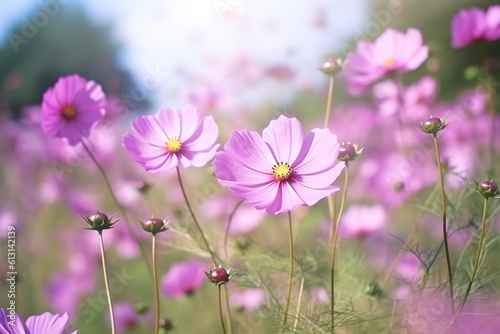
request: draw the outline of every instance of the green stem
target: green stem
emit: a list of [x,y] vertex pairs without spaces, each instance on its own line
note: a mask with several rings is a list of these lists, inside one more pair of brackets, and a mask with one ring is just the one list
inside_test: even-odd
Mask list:
[[446,214],[447,204],[444,183],[444,178],[443,167],[441,161],[440,151],[436,134],[433,134],[434,141],[436,153],[437,164],[439,169],[440,175],[440,182],[442,198],[442,205],[443,215],[442,220],[443,236],[445,252],[447,268],[449,281],[450,299],[452,315],[455,316],[454,294],[453,285],[453,278],[449,251],[446,220]]
[[160,313],[159,292],[157,276],[156,254],[156,238],[154,233],[152,236],[152,246],[153,276],[155,292],[155,334],[158,334],[159,330]]
[[330,117],[332,101],[334,84],[334,77],[332,76],[330,76],[328,92],[327,102],[325,114],[324,124],[324,128],[328,128]]
[[99,235],[102,261],[104,278],[105,285],[107,296],[108,303],[109,307],[110,318],[112,334],[115,334],[116,332],[115,320],[112,300],[111,297],[108,279],[107,271],[107,267],[105,257],[105,252],[103,242],[102,231],[98,231]]
[[487,206],[487,198],[485,198],[484,202],[482,222],[481,227],[481,231],[479,243],[477,251],[474,265],[470,280],[465,295],[464,299],[458,312],[456,316],[458,317],[458,316],[462,311],[464,307],[468,297],[473,284],[474,279],[478,268],[481,254],[485,231]]
[[[289,228],[289,275],[288,288],[286,298],[286,303],[284,317],[283,326],[285,326],[287,322],[288,313],[290,302],[293,279],[294,252],[292,222],[291,216],[291,212],[289,210],[288,214]],[[281,332],[283,332],[285,328],[286,327],[283,327]]]
[[226,306],[226,314],[229,332],[229,334],[232,334],[233,332],[232,318],[229,300],[229,293],[228,289],[226,285],[224,285],[225,298]]
[[295,320],[293,329],[293,333],[295,334],[298,323],[300,311],[301,303],[303,295],[304,282],[304,278],[302,276],[301,282],[299,294],[298,303],[297,307]]
[[215,255],[212,251],[207,240],[199,223],[193,211],[185,191],[182,180],[179,167],[176,168],[177,171],[178,179],[181,190],[187,206],[190,213],[192,217],[194,222],[198,229],[201,235],[206,248],[210,255],[212,259],[214,266],[215,266],[217,262],[216,259]]
[[330,266],[331,270],[330,274],[331,294],[330,299],[331,297],[331,333],[334,333],[335,322],[334,309],[334,298],[335,294],[334,283],[335,283],[334,278],[334,270],[335,260],[336,246],[338,238],[339,225],[345,204],[349,177],[349,173],[348,162],[346,162],[344,186],[341,202],[337,219],[335,225],[333,228],[334,232],[331,247],[331,251]]
[[93,162],[95,164],[104,180],[107,187],[112,198],[119,210],[125,221],[130,234],[136,243],[140,247],[141,254],[150,270],[150,273],[152,268],[141,242],[140,242],[131,225],[130,220],[125,209],[119,202],[114,192],[106,172],[102,166],[97,160],[87,145],[83,140],[82,144],[84,148]]
[[225,328],[223,316],[222,309],[221,291],[221,287],[219,284],[218,289],[218,293],[219,311],[220,319],[223,331],[224,334],[226,334],[226,330]]

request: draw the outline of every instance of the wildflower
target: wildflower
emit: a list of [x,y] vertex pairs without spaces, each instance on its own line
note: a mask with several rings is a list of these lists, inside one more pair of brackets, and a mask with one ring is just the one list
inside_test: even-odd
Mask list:
[[431,115],[431,117],[419,125],[419,127],[423,132],[435,135],[438,132],[443,129],[447,126],[447,123],[445,123],[445,119],[444,117],[440,118],[432,117]]
[[181,111],[174,108],[162,108],[154,115],[139,116],[132,124],[132,131],[124,136],[123,143],[134,159],[138,163],[148,171],[152,173],[161,172],[175,167],[204,166],[214,155],[219,146],[216,142],[219,132],[212,115],[201,119],[196,109],[190,106],[184,106]]
[[299,206],[311,206],[323,198],[339,190],[339,187],[330,184],[338,177],[345,163],[337,161],[340,146],[337,141],[337,137],[327,129],[314,129],[304,138],[301,124],[297,119],[280,116],[277,120],[273,120],[263,132],[262,138],[255,131],[234,131],[223,151],[217,153],[214,162],[216,176],[221,184],[228,187],[240,198],[260,210],[264,209],[270,214],[276,214],[289,211]]
[[162,291],[167,297],[174,298],[181,298],[192,293],[200,286],[204,283],[206,278],[203,269],[207,267],[206,263],[199,260],[193,259],[188,261],[172,265],[162,279],[161,286]]
[[[15,313],[15,326],[11,325],[10,312],[0,307],[0,332],[3,334],[61,334],[66,328],[68,324],[68,316],[66,313],[61,316],[52,314],[48,312],[42,313],[44,314],[30,316],[25,323],[21,319],[17,313]],[[76,330],[70,334],[77,334]]]
[[489,7],[486,12],[482,9],[476,7],[472,7],[468,9],[462,9],[453,17],[451,25],[451,44],[453,48],[461,48],[476,41],[481,40],[493,41],[500,38],[500,5],[494,5]]
[[89,136],[92,128],[95,124],[103,118],[106,102],[105,95],[102,91],[102,87],[93,81],[88,81],[76,74],[59,78],[55,85],[44,93],[42,105],[42,129],[45,134],[56,137],[62,138],[66,138],[70,145],[77,145],[83,138]]
[[105,229],[109,229],[113,227],[113,225],[118,221],[112,221],[113,216],[109,217],[105,214],[98,211],[96,213],[90,217],[83,216],[84,220],[86,221],[89,226],[88,230],[95,230],[100,232],[101,231]]
[[234,306],[240,307],[243,311],[251,311],[257,309],[263,305],[266,301],[266,293],[264,289],[260,288],[249,288],[238,291],[232,291],[230,297],[230,304]]
[[348,89],[352,95],[360,95],[371,85],[388,74],[395,72],[408,72],[416,69],[428,58],[428,47],[423,44],[422,34],[419,30],[412,28],[407,29],[406,34],[388,27],[374,42],[370,42],[363,40],[359,41],[355,51],[347,56],[347,64],[344,71]]
[[340,234],[346,238],[361,238],[379,231],[383,230],[387,222],[387,217],[386,210],[380,205],[369,206],[359,205],[351,205],[346,211],[343,216],[340,228]]

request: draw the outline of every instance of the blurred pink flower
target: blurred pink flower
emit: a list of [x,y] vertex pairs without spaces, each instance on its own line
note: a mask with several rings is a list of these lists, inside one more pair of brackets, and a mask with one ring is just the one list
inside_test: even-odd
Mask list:
[[[136,312],[134,306],[130,302],[126,301],[120,301],[118,302],[114,302],[113,307],[114,305],[115,320],[116,326],[116,330],[118,333],[125,332],[137,326],[141,319],[140,315]],[[109,313],[106,313],[106,318],[108,326],[110,326],[110,322]]]
[[483,39],[490,41],[496,40],[500,38],[500,5],[494,5],[489,7],[486,13],[482,8],[473,7],[466,9],[462,9],[453,17],[451,25],[451,44],[453,48],[461,48],[473,42]]
[[308,289],[309,298],[314,301],[321,304],[329,304],[330,302],[330,297],[329,293],[326,288],[318,286],[316,287],[312,287]]
[[344,74],[349,92],[354,95],[360,95],[371,85],[388,74],[394,72],[408,72],[416,69],[428,58],[428,47],[424,45],[421,32],[414,28],[409,28],[406,34],[388,27],[373,43],[363,40],[358,42],[356,50],[348,55],[347,64],[344,70]]
[[249,288],[239,291],[231,291],[230,298],[230,302],[231,306],[237,306],[242,308],[246,311],[251,311],[258,308],[263,305],[266,301],[266,294],[264,290],[260,288]]
[[345,238],[359,238],[367,236],[383,229],[387,222],[387,215],[385,209],[379,205],[368,206],[364,205],[351,205],[344,213],[341,220],[339,234]]
[[162,108],[154,115],[140,116],[132,123],[132,131],[124,136],[123,143],[136,162],[146,169],[146,171],[153,173],[166,171],[171,168],[192,166],[199,167],[204,166],[214,155],[220,144],[215,144],[218,137],[219,132],[212,116],[208,116],[200,120],[197,110],[190,106],[184,106],[181,111],[174,108]]
[[43,96],[42,109],[42,129],[45,134],[56,137],[67,139],[70,145],[77,145],[81,141],[83,137],[88,137],[93,126],[103,118],[106,103],[105,96],[100,86],[93,81],[89,81],[75,74],[60,78],[53,87],[48,89]]
[[339,187],[331,185],[344,167],[344,163],[337,161],[339,146],[336,135],[332,134],[328,129],[314,129],[304,138],[301,123],[295,118],[288,118],[282,115],[276,120],[271,121],[261,137],[254,131],[235,131],[224,147],[224,151],[217,153],[214,162],[216,176],[221,184],[228,187],[239,197],[260,210],[264,209],[270,214],[276,214],[289,211],[299,206],[311,206],[323,198],[339,190]]
[[191,260],[184,262],[173,264],[162,278],[161,285],[162,292],[168,297],[173,298],[181,298],[192,293],[207,280],[204,270],[208,270],[208,266],[205,262],[195,259],[191,259]]

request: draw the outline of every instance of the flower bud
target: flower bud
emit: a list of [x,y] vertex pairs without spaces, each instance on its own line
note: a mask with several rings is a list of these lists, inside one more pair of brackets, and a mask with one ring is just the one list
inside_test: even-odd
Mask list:
[[160,333],[167,333],[173,329],[174,328],[173,324],[171,320],[167,318],[161,318],[159,321]]
[[339,152],[338,159],[342,161],[351,161],[357,159],[361,154],[363,150],[363,148],[359,149],[358,148],[357,144],[343,143],[340,147]]
[[147,222],[140,222],[143,229],[144,230],[153,234],[154,235],[161,232],[168,230],[167,225],[169,224],[169,220],[168,222],[167,219],[162,220],[158,218],[152,218],[147,220],[145,221]]
[[498,186],[493,182],[488,180],[484,180],[479,185],[476,181],[476,191],[483,195],[486,199],[491,198],[500,198],[500,194],[498,190]]
[[341,72],[345,66],[345,61],[344,61],[340,58],[328,58],[322,65],[320,69],[322,72],[330,76],[333,76]]
[[363,294],[367,295],[371,297],[380,298],[384,296],[384,293],[380,286],[377,282],[371,281],[373,282],[371,282],[363,288]]
[[117,221],[117,220],[113,222],[112,220],[113,216],[109,217],[105,214],[98,211],[95,214],[89,217],[85,216],[82,216],[89,226],[89,228],[85,228],[85,229],[90,230],[103,231],[101,230],[113,228],[113,226]]
[[435,135],[437,132],[445,128],[448,125],[445,123],[445,119],[443,116],[440,120],[440,118],[433,117],[431,116],[432,117],[428,119],[419,125],[418,124],[419,127],[423,132]]
[[209,273],[205,272],[206,275],[209,280],[216,285],[219,286],[226,283],[231,279],[232,275],[229,275],[231,269],[227,269],[223,268],[219,265],[219,267],[209,271],[211,272]]

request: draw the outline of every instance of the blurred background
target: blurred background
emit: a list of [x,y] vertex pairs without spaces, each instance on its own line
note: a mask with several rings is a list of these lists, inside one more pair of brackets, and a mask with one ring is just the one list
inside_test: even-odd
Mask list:
[[[360,39],[373,40],[390,26],[405,32],[408,27],[419,28],[430,51],[429,59],[417,70],[402,76],[403,84],[409,85],[425,74],[435,77],[440,85],[435,103],[446,102],[451,104],[460,93],[478,86],[477,73],[484,64],[484,58],[500,58],[500,41],[475,43],[473,47],[455,50],[450,47],[450,25],[452,17],[462,8],[477,6],[483,8],[498,2],[493,0],[464,0],[446,1],[424,0],[352,0],[266,1],[244,0],[141,0],[20,0],[1,2],[0,7],[0,230],[15,222],[21,226],[18,262],[21,271],[18,310],[24,317],[46,311],[59,312],[69,305],[86,307],[102,282],[96,258],[89,267],[84,255],[95,245],[94,235],[82,234],[79,215],[94,213],[97,206],[113,213],[117,210],[102,191],[102,179],[87,176],[97,174],[85,154],[47,142],[39,130],[40,109],[43,93],[62,76],[77,73],[102,85],[107,97],[111,117],[119,121],[94,148],[103,165],[113,173],[112,181],[122,195],[123,205],[129,207],[136,219],[150,216],[151,212],[138,192],[137,180],[153,184],[150,197],[157,216],[172,215],[181,224],[180,209],[183,205],[172,175],[152,176],[137,167],[121,145],[121,139],[135,115],[156,112],[160,106],[194,105],[201,113],[213,115],[221,129],[220,143],[224,143],[234,129],[261,129],[280,114],[291,114],[299,117],[307,130],[322,123],[329,78],[318,70],[326,57],[346,57]],[[152,298],[149,276],[126,231],[116,229],[110,243],[115,249],[110,256],[118,279],[132,273],[134,281],[130,288],[126,282],[119,290],[120,298],[139,303]],[[199,332],[216,333],[220,325],[208,315],[192,322],[192,316],[215,308],[214,291],[205,284],[204,290],[192,297],[194,302],[162,300],[179,327],[178,333]],[[226,196],[215,181],[212,166],[203,171],[189,169],[191,191],[208,220],[225,221],[236,201],[212,203],[210,195],[197,193],[195,186],[202,184],[205,192]],[[334,106],[355,102],[345,118],[339,113],[343,125],[352,125],[369,114],[374,116],[376,107],[365,108],[362,103],[371,103],[371,96],[349,97],[340,78],[335,84]],[[326,206],[323,202],[313,214],[297,213],[308,219],[301,227],[299,242],[314,244],[318,223],[325,218]],[[266,230],[258,230],[248,238],[233,239],[233,245],[243,253],[256,240],[267,246],[286,247],[282,239]],[[87,307],[97,312],[90,322],[84,312],[71,325],[87,334],[105,326],[105,308]],[[175,261],[188,259],[186,253],[178,249],[172,256],[165,257],[160,269],[162,275]],[[364,197],[362,180],[351,199],[373,203],[380,199],[377,193]],[[344,129],[365,147],[376,137]],[[352,277],[365,277],[359,266],[369,260],[357,258],[357,243],[351,258],[358,263]],[[271,333],[263,328],[272,314],[260,314],[260,326],[246,333]],[[221,224],[208,228],[211,237],[222,237]],[[394,210],[389,214],[395,222],[410,214]],[[5,285],[1,285],[0,307],[5,305]],[[269,249],[262,247],[251,251],[264,254]],[[143,326],[128,333],[143,333]],[[326,272],[326,267],[317,271],[318,277]],[[218,204],[224,214],[215,212]],[[121,276],[121,268],[130,268]],[[79,221],[68,227],[69,220]],[[365,125],[371,135],[372,125]],[[425,197],[420,193],[415,196],[420,200]],[[277,229],[284,233],[285,224]],[[265,218],[256,217],[257,224]]]

